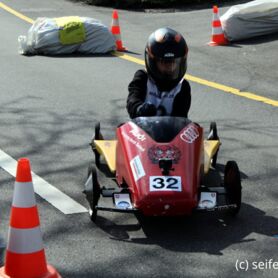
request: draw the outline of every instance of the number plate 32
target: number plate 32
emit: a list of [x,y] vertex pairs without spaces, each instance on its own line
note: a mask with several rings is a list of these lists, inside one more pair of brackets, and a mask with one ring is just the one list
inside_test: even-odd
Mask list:
[[150,191],[176,191],[181,192],[182,190],[181,181],[181,177],[179,176],[150,176],[150,184],[149,182],[150,187]]

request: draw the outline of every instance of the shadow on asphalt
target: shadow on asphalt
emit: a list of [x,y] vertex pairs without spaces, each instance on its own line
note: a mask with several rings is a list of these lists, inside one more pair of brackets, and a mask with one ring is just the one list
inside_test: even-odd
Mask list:
[[278,40],[278,33],[272,33],[274,34],[270,34],[256,37],[240,41],[237,41],[231,44],[231,46],[236,47],[241,47],[241,45],[255,45],[262,44]]
[[[117,56],[112,53],[98,54],[84,54],[76,52],[74,53],[65,54],[51,55],[37,54],[27,55],[23,55],[26,57],[31,58],[29,57],[39,56],[53,58],[117,58]],[[135,52],[127,50],[125,51],[121,52],[117,52],[123,54],[121,55],[128,54],[132,54],[138,56],[142,54],[140,53]]]
[[[254,207],[248,204],[243,203],[239,215],[235,217],[228,216],[223,213],[217,213],[213,212],[196,214],[189,217],[171,217],[167,218],[159,217],[138,217],[138,223],[133,225],[118,225],[100,216],[97,220],[96,225],[108,234],[113,240],[129,242],[131,244],[157,245],[162,248],[176,252],[201,252],[221,256],[223,250],[234,244],[253,241],[257,240],[249,236],[253,233],[257,233],[272,237],[277,233],[278,219],[270,216],[266,216],[265,212]],[[129,237],[128,232],[140,230],[143,230],[145,237]]]

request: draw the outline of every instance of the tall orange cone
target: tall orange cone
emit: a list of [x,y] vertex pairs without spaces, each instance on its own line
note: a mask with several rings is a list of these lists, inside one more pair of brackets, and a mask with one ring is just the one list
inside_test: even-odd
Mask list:
[[126,49],[123,45],[121,38],[121,33],[119,23],[118,13],[117,10],[113,10],[112,17],[111,29],[110,30],[112,34],[113,34],[116,41],[116,46],[118,51],[125,51]]
[[222,26],[219,15],[218,7],[217,6],[213,6],[213,12],[212,31],[212,35],[211,40],[208,44],[211,46],[223,45],[227,45],[229,43],[227,39],[225,38]]
[[39,216],[35,199],[34,189],[32,181],[30,163],[27,158],[21,158],[18,162],[11,212],[10,220],[10,224],[8,236],[8,241],[5,260],[5,266],[0,269],[0,278],[61,278],[58,272],[51,266],[47,264],[41,236]]

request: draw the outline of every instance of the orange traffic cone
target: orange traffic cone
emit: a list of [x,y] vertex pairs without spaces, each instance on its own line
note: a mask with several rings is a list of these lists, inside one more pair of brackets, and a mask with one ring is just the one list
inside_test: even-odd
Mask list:
[[8,236],[8,241],[5,260],[5,266],[0,269],[0,278],[61,278],[58,272],[51,266],[47,264],[41,236],[39,217],[35,199],[34,189],[32,181],[30,164],[28,158],[21,158],[18,162],[17,169],[10,220],[10,224]]
[[124,51],[127,49],[123,46],[121,38],[121,33],[119,23],[118,13],[117,10],[113,10],[112,17],[111,29],[110,30],[113,35],[114,35],[116,42],[116,46],[118,51]]
[[207,43],[211,46],[223,45],[227,45],[229,43],[227,39],[225,38],[221,23],[217,6],[213,6],[213,12],[212,31],[212,35],[211,42]]

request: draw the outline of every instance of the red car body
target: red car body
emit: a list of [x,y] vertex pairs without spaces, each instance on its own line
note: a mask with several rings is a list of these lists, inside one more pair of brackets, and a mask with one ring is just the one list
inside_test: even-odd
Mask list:
[[[197,124],[181,118],[176,118],[174,123],[171,117],[165,117],[165,125],[160,126],[158,140],[153,132],[156,122],[155,118],[150,124],[149,120],[144,123],[144,118],[140,118],[140,122],[128,122],[117,128],[116,169],[116,178],[119,185],[127,184],[133,206],[147,216],[184,215],[191,214],[193,209],[197,207],[198,203],[200,180],[203,170],[204,153],[203,146],[203,129]],[[170,162],[170,168],[165,172],[161,166],[165,162]],[[177,127],[177,119],[180,121]],[[146,126],[147,131],[142,126]],[[151,134],[147,132],[151,129]]]
[[[90,217],[92,221],[96,221],[98,210],[106,211],[141,214],[148,216],[170,216],[189,215],[196,211],[219,211],[226,210],[235,216],[239,211],[241,206],[241,181],[239,168],[235,161],[228,161],[225,166],[224,173],[224,178],[221,185],[210,186],[203,177],[213,168],[215,169],[220,142],[217,132],[216,123],[212,122],[210,126],[210,132],[205,141],[203,128],[186,118],[162,116],[164,117],[139,117],[119,126],[116,131],[116,140],[104,140],[100,130],[100,124],[95,125],[95,135],[90,144],[95,155],[95,165],[89,164],[88,173],[84,191],[90,206]],[[100,157],[101,155],[109,169],[109,181],[116,181],[116,187],[102,186],[98,179],[98,174],[103,174],[107,168],[101,162]],[[112,198],[113,202],[112,207],[98,202],[102,197]]]

